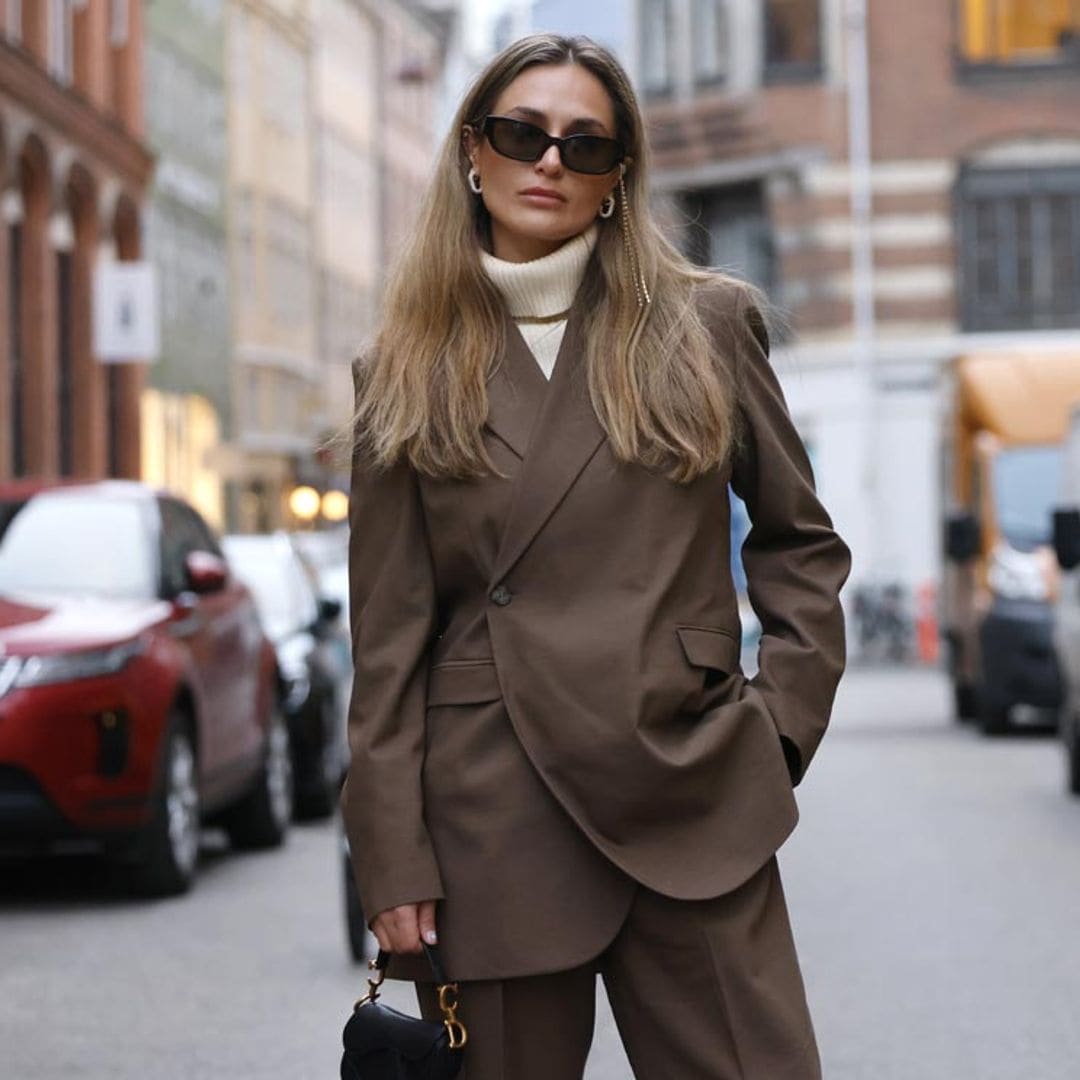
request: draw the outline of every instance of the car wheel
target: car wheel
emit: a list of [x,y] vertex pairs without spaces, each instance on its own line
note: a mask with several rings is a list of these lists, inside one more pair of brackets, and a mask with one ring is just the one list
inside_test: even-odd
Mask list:
[[293,814],[293,774],[288,731],[280,710],[275,704],[268,730],[263,763],[256,783],[246,796],[223,815],[223,824],[234,847],[251,850],[278,847],[284,842]]
[[999,736],[1007,733],[1009,729],[1009,706],[980,695],[979,708],[979,723],[983,734],[991,736]]
[[1062,733],[1066,754],[1067,776],[1067,788],[1071,794],[1080,795],[1080,731],[1078,731],[1078,717],[1062,714]]
[[137,846],[136,862],[132,870],[133,885],[144,895],[163,896],[182,894],[190,888],[196,873],[199,854],[201,807],[197,773],[197,760],[185,716],[178,714],[172,718],[166,732],[161,777],[154,798],[151,819]]
[[970,683],[964,683],[956,682],[954,686],[954,715],[959,722],[968,722],[976,719],[978,714],[978,705],[975,687]]
[[297,785],[296,807],[298,817],[305,819],[325,819],[336,811],[338,804],[342,770],[336,739],[334,701],[329,697],[324,697],[321,702],[320,719],[320,745],[304,782]]

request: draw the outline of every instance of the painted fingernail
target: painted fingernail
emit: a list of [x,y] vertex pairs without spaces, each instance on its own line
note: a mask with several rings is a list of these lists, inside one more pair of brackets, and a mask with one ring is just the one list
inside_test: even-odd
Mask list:
[[437,936],[435,930],[429,930],[424,933],[424,939],[428,944],[433,945],[437,943]]

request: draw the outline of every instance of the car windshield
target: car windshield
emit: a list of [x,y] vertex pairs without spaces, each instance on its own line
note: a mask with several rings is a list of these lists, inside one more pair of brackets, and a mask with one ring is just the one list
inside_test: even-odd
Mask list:
[[993,467],[993,494],[1000,530],[1011,545],[1022,550],[1049,543],[1051,538],[1052,512],[1059,488],[1063,457],[1061,446],[1035,446],[1004,450],[995,457]]
[[155,568],[143,513],[138,503],[129,499],[110,499],[84,494],[42,494],[31,499],[11,521],[0,540],[0,595],[50,594],[98,596],[145,599],[156,594]]

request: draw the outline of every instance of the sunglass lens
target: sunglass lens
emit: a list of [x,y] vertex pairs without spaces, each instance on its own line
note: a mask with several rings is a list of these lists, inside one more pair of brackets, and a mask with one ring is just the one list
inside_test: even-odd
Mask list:
[[619,146],[615,141],[606,138],[582,135],[571,138],[564,146],[564,163],[568,168],[585,173],[600,174],[608,172],[615,167],[619,159]]
[[518,160],[533,161],[541,156],[545,139],[545,132],[531,124],[505,119],[498,119],[491,122],[489,130],[489,137],[493,146],[499,153]]

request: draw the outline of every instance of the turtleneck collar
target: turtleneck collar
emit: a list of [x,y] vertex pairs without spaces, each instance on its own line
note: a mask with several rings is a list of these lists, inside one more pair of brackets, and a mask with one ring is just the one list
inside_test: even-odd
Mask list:
[[522,263],[501,260],[481,249],[482,267],[506,300],[511,317],[517,319],[546,319],[568,312],[582,279],[586,265],[597,240],[598,228],[594,221],[585,231],[569,240],[549,255]]

